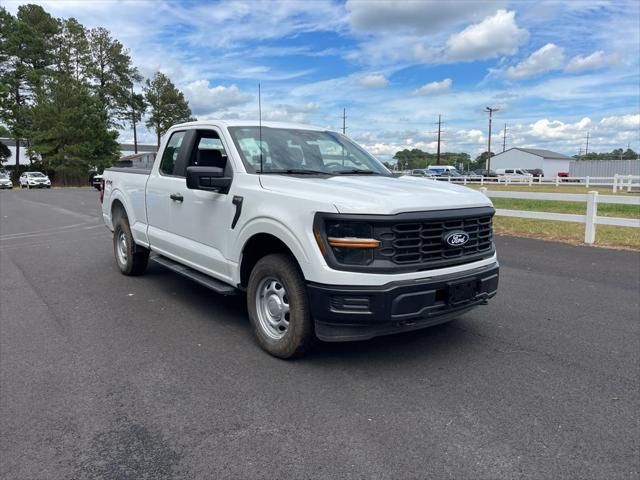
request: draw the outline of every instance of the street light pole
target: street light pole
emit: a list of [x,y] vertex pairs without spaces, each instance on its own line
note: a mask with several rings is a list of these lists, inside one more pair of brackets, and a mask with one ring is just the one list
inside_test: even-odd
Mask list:
[[492,119],[492,113],[499,110],[498,108],[486,107],[485,111],[489,113],[489,124],[488,143],[488,147],[486,163],[486,167],[487,173],[488,173],[490,169],[491,151],[491,141]]

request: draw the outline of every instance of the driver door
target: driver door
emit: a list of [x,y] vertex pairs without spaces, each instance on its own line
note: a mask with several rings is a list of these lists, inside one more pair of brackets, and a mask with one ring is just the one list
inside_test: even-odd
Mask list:
[[[233,182],[228,194],[186,188],[186,179],[183,178],[177,191],[184,200],[175,203],[172,215],[172,230],[179,233],[181,240],[178,245],[179,255],[196,268],[221,279],[230,280],[230,268],[223,252],[227,251],[227,243],[235,209],[232,203],[233,193]],[[187,154],[182,175],[186,177],[186,166],[203,166],[212,159],[220,163],[218,166],[225,168],[225,176],[231,177],[233,174],[231,164],[228,160],[227,151],[219,133],[214,129],[200,129],[191,131],[186,143]],[[216,150],[215,155],[209,154]]]

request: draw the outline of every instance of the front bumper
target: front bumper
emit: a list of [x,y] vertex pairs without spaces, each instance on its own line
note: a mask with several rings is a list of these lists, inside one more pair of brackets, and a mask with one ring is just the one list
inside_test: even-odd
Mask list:
[[316,335],[323,341],[347,341],[368,339],[377,336],[403,332],[427,327],[448,321],[478,305],[483,304],[497,293],[499,273],[498,262],[490,265],[451,275],[411,281],[391,282],[382,286],[340,286],[309,283],[307,287],[311,309],[311,314],[315,321]]
[[0,184],[0,189],[12,189],[13,187],[13,185],[11,184]]
[[38,183],[34,184],[29,184],[27,185],[31,188],[50,188],[51,186],[51,184],[43,183]]

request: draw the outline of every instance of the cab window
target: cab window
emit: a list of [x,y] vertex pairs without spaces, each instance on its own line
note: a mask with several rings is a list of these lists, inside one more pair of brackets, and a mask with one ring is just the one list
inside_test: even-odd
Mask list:
[[184,173],[176,171],[177,160],[181,149],[185,132],[183,131],[173,132],[163,153],[159,169],[161,174],[175,176],[184,176]]
[[193,144],[194,147],[190,155],[188,166],[204,166],[225,168],[225,174],[230,174],[230,167],[226,150],[217,132],[213,130],[198,130]]

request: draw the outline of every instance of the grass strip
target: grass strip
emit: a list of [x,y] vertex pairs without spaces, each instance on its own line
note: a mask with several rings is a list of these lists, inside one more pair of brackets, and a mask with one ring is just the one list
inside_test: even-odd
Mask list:
[[[517,199],[495,197],[491,198],[495,208],[547,212],[577,214],[584,215],[586,212],[586,202],[575,202],[543,200]],[[640,205],[610,204],[603,204],[598,204],[597,210],[598,216],[633,218],[640,218]]]
[[[575,244],[584,244],[584,224],[578,223],[495,216],[494,221],[494,232],[499,235],[527,237],[546,240],[559,241]],[[595,246],[640,250],[640,229],[638,228],[596,225],[596,241]]]
[[[531,187],[526,184],[514,185],[500,185],[489,183],[484,185],[488,190],[501,191],[514,191],[529,192],[552,193],[566,193],[585,194],[591,191],[598,191],[599,194],[613,195],[612,187],[591,187],[587,188],[583,186],[573,185],[560,185],[557,187],[553,185],[539,185],[533,184]],[[626,196],[636,196],[640,195],[638,191],[627,192],[626,189],[622,192],[620,190],[614,195]],[[481,184],[468,184],[467,187],[477,189],[481,188]]]

